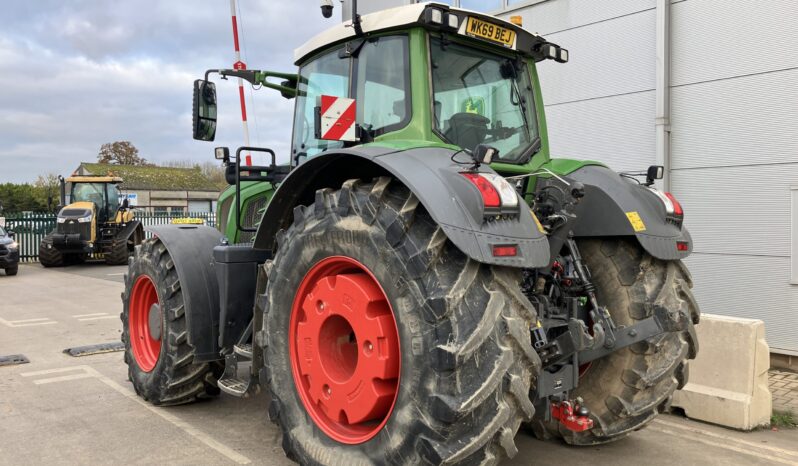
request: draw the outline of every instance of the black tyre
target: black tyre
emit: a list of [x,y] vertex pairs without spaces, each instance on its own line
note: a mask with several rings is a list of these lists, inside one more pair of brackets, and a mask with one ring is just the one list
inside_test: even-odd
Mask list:
[[[470,260],[454,246],[405,186],[385,176],[371,182],[347,181],[340,190],[318,190],[313,206],[295,208],[293,226],[278,235],[278,247],[274,260],[263,265],[268,279],[267,291],[257,299],[258,312],[264,312],[265,366],[260,378],[271,388],[270,418],[281,426],[286,455],[302,464],[494,464],[517,453],[513,439],[522,421],[530,420],[535,412],[528,396],[530,381],[540,369],[540,360],[531,346],[529,330],[537,315],[519,289],[519,270],[489,266]],[[383,337],[373,351],[380,351],[379,377],[368,371],[374,364],[366,321],[380,319]],[[355,290],[371,290],[368,300],[344,287],[361,282]],[[320,333],[303,331],[302,325],[320,325]],[[341,379],[357,388],[343,392]],[[362,391],[358,380],[368,380]],[[322,366],[326,372],[312,372]]]
[[5,273],[6,275],[11,276],[17,275],[18,271],[18,265],[14,265],[5,269]]
[[125,290],[122,295],[123,309],[121,316],[123,328],[122,340],[125,345],[124,359],[128,366],[129,377],[137,394],[156,405],[172,405],[188,403],[204,397],[218,394],[219,390],[216,383],[223,369],[216,363],[194,363],[194,349],[187,341],[187,330],[183,294],[173,261],[164,245],[157,239],[149,239],[137,247],[125,278]]
[[65,260],[64,255],[53,246],[52,238],[48,235],[41,240],[38,253],[40,264],[45,267],[60,267],[65,265]]
[[124,238],[116,238],[108,247],[104,255],[105,262],[109,265],[124,265],[128,263],[128,259],[132,251],[132,245],[130,245],[128,239]]
[[695,358],[698,348],[694,327],[699,321],[700,311],[691,291],[692,281],[689,272],[681,261],[661,261],[650,256],[633,240],[609,239],[584,241],[579,244],[582,255],[592,274],[599,302],[607,307],[616,325],[629,326],[650,316],[653,305],[664,306],[674,319],[687,323],[687,330],[670,332],[618,351],[585,367],[574,396],[581,396],[592,412],[595,428],[578,434],[562,428],[559,424],[536,421],[535,430],[540,438],[551,434],[564,438],[567,443],[578,445],[592,445],[616,440],[644,426],[661,412],[669,407],[674,391],[686,384],[688,376],[687,360]]

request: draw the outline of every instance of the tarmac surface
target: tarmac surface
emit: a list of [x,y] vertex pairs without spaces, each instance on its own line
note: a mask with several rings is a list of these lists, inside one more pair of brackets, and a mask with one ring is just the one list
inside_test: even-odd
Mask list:
[[[268,395],[261,394],[245,400],[223,395],[214,400],[180,407],[156,408],[138,398],[127,378],[127,369],[119,352],[73,358],[62,351],[70,347],[119,341],[122,284],[125,267],[88,264],[61,269],[45,269],[37,264],[23,264],[17,277],[7,277],[0,273],[0,355],[24,354],[31,363],[0,367],[0,464],[18,465],[51,464],[240,464],[291,465],[281,450],[279,429],[267,420]],[[773,465],[798,465],[798,430],[739,432],[664,414],[643,430],[617,442],[603,446],[575,448],[553,441],[544,443],[521,431],[516,439],[520,452],[508,465]]]

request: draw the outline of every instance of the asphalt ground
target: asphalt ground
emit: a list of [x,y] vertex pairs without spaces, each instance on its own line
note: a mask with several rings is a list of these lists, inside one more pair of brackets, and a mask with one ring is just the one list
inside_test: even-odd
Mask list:
[[[0,366],[0,465],[81,464],[179,464],[194,465],[239,464],[290,465],[280,447],[280,431],[267,420],[268,395],[261,394],[244,400],[224,395],[213,400],[180,407],[156,408],[138,398],[127,378],[127,370],[118,352],[76,358],[62,353],[68,347],[119,341],[122,282],[125,268],[88,264],[61,269],[45,269],[36,264],[24,264],[15,278],[0,274],[0,356],[23,353],[31,362],[23,365]],[[517,434],[518,455],[507,465],[775,465],[798,465],[798,430],[738,432],[665,414],[643,430],[617,442],[603,446],[574,448],[557,441],[541,442],[524,432]]]

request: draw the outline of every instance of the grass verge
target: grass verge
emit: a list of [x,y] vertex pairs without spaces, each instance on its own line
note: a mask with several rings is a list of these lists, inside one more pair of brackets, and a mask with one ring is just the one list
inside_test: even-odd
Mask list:
[[798,420],[795,415],[791,412],[787,411],[774,411],[771,416],[771,426],[781,428],[798,428]]

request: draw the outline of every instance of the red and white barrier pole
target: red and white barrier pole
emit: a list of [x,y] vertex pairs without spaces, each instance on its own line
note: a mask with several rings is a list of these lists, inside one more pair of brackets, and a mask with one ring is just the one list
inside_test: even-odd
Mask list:
[[[237,70],[246,70],[246,64],[241,60],[239,44],[237,16],[236,15],[236,0],[230,0],[234,44],[235,58],[236,60],[232,67]],[[243,127],[244,137],[244,146],[250,146],[246,109],[243,79],[238,78],[239,93]],[[252,165],[251,154],[246,152],[245,157],[245,165],[249,166]]]

